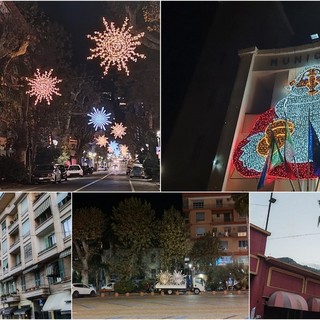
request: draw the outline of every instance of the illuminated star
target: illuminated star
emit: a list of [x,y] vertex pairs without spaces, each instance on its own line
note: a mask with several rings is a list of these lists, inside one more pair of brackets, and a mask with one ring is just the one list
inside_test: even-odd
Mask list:
[[38,69],[37,69],[35,75],[34,73],[35,79],[25,78],[30,82],[28,83],[31,87],[32,88],[28,91],[26,93],[36,97],[35,105],[43,100],[46,100],[48,105],[50,105],[50,101],[52,101],[52,95],[55,94],[59,96],[62,96],[59,92],[59,88],[56,88],[56,84],[61,82],[63,81],[56,78],[58,77],[51,77],[51,75],[53,70],[52,68],[49,72],[47,71],[46,70],[44,74],[40,74],[40,70]]
[[100,146],[101,147],[106,147],[106,146],[108,143],[108,138],[104,135],[99,135],[99,136],[95,138],[96,142],[96,144]]
[[115,141],[114,140],[110,142],[108,148],[108,152],[113,153],[117,153],[117,152],[119,149],[119,144]]
[[116,122],[114,126],[111,126],[112,132],[111,130],[111,134],[113,134],[115,138],[119,137],[121,140],[123,136],[126,135],[125,129],[126,131],[127,127],[124,127],[121,122],[120,124]]
[[100,128],[104,130],[106,130],[105,125],[107,125],[111,123],[109,120],[111,113],[109,113],[107,114],[103,106],[100,110],[93,108],[94,110],[95,111],[88,114],[87,115],[91,118],[88,124],[93,124],[94,127],[96,131]]
[[102,33],[95,30],[94,35],[87,35],[88,38],[96,42],[96,48],[90,48],[91,55],[86,59],[100,58],[101,61],[100,66],[105,68],[103,74],[107,76],[110,66],[117,66],[118,71],[124,70],[129,77],[129,70],[126,63],[130,60],[136,62],[138,57],[141,58],[146,58],[145,54],[135,53],[136,46],[141,45],[141,42],[137,40],[145,35],[142,33],[133,36],[130,32],[133,26],[127,27],[129,18],[125,18],[122,28],[115,28],[114,24],[112,21],[109,26],[105,18],[103,18],[103,23],[106,29]]
[[128,152],[128,146],[124,145],[123,145],[120,146],[121,154],[124,156],[126,156]]

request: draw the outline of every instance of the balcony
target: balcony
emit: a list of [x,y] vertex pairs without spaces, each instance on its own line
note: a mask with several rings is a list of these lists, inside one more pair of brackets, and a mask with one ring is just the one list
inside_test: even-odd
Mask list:
[[50,294],[49,285],[42,285],[40,286],[27,288],[23,293],[24,298],[28,299],[32,298],[33,299],[39,297],[49,296]]
[[11,268],[10,269],[10,273],[13,275],[17,273],[20,273],[22,269],[22,265],[21,262],[17,264]]
[[43,250],[38,253],[38,255],[39,261],[44,260],[52,256],[57,254],[58,252],[57,246],[55,243],[54,245]]
[[10,226],[9,224],[8,230],[9,234],[11,234],[18,229],[19,225],[19,222],[17,218],[16,220],[14,220],[10,221]]
[[37,236],[39,236],[44,232],[50,227],[53,225],[53,216],[50,216],[48,219],[38,226],[36,228],[35,232]]
[[10,253],[12,253],[16,251],[18,251],[18,248],[20,251],[20,239],[18,238],[14,243],[10,245],[9,250]]
[[1,296],[1,301],[3,304],[6,303],[19,302],[20,300],[20,295],[16,293],[12,293],[7,295],[6,294]]

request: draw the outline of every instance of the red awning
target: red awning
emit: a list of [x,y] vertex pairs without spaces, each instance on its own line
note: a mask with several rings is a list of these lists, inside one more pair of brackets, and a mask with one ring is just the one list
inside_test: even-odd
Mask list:
[[278,307],[291,309],[308,311],[308,306],[306,300],[301,296],[297,294],[292,293],[283,291],[277,291],[272,294],[268,300],[267,305],[273,307]]
[[320,298],[310,298],[308,301],[308,303],[309,311],[318,312],[320,312]]

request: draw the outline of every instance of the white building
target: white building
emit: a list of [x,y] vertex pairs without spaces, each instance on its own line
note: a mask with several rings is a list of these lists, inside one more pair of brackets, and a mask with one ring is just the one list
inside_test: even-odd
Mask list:
[[18,318],[48,319],[55,318],[71,318],[71,232],[72,228],[71,215],[71,195],[67,193],[19,193],[1,193],[0,198],[0,208],[1,266],[0,273],[1,315],[3,319]]
[[214,160],[208,190],[235,191],[257,191],[258,182],[267,156],[270,128],[275,136],[282,155],[284,155],[284,144],[285,124],[288,124],[295,151],[295,159],[291,161],[293,165],[294,177],[290,180],[286,174],[283,165],[268,175],[262,190],[289,191],[315,191],[318,187],[318,177],[313,174],[313,162],[308,154],[308,120],[312,123],[318,137],[320,137],[320,128],[319,124],[320,108],[318,108],[320,97],[319,91],[320,57],[320,41],[305,45],[278,49],[259,50],[256,47],[239,51],[240,62],[237,75],[229,105],[221,140]]

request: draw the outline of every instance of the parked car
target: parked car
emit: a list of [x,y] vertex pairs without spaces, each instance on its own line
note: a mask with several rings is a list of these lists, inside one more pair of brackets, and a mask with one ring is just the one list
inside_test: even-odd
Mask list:
[[62,164],[56,164],[56,165],[59,169],[61,173],[61,178],[65,180],[66,182],[67,180],[67,172],[66,167]]
[[73,164],[75,165],[70,165],[67,169],[67,175],[68,177],[77,176],[83,177],[84,173],[83,174],[83,170],[79,164]]
[[96,291],[94,288],[82,283],[73,283],[72,286],[71,291],[72,289],[72,296],[73,298],[77,298],[80,296],[94,296],[96,295]]
[[97,170],[98,171],[106,171],[107,169],[107,167],[103,165],[102,165],[98,167]]
[[146,177],[143,166],[142,164],[133,164],[132,169],[130,171],[130,178],[144,178]]
[[83,174],[85,175],[94,173],[93,172],[93,168],[88,166],[82,166]]
[[114,292],[114,288],[115,282],[110,282],[105,285],[101,287],[102,292],[103,291],[110,292]]
[[32,173],[32,181],[35,183],[47,182],[51,182],[55,183],[57,182],[61,183],[62,178],[61,173],[61,172],[57,166],[52,164],[37,164],[34,169]]

